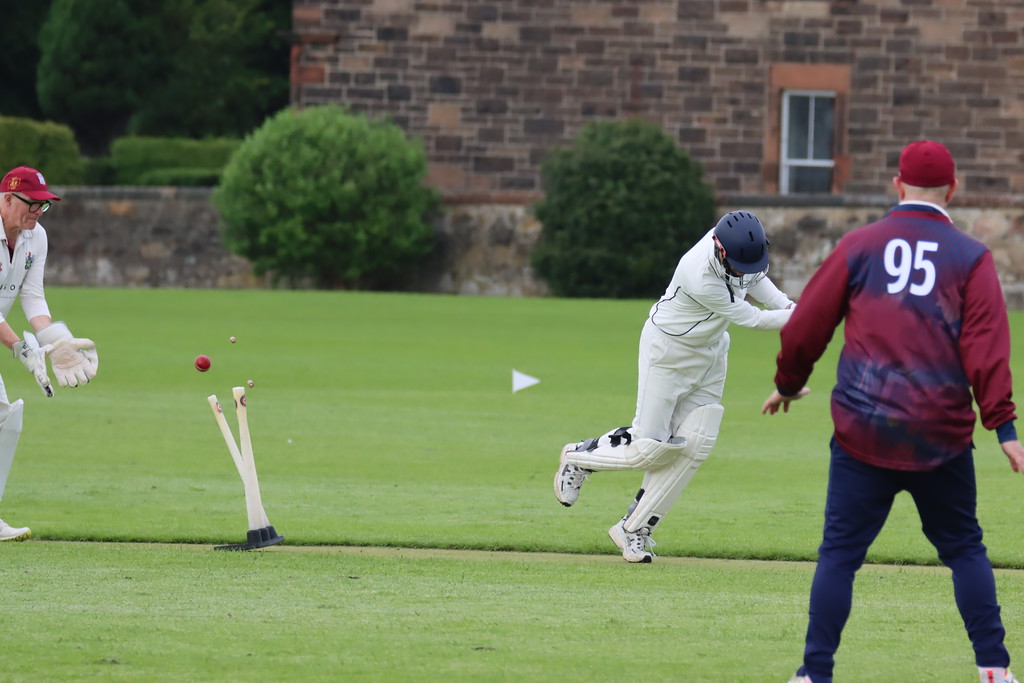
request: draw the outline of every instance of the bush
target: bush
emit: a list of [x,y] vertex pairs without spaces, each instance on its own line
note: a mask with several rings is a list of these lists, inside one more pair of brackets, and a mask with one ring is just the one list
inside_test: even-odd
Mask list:
[[241,144],[240,140],[220,139],[198,140],[179,138],[141,137],[123,137],[114,141],[111,147],[111,162],[115,170],[115,183],[122,185],[197,185],[214,186],[233,153]]
[[437,193],[421,184],[426,172],[426,158],[421,144],[412,142],[394,125],[370,120],[331,104],[302,110],[287,109],[268,119],[232,156],[212,197],[225,225],[225,242],[234,252],[249,259],[258,274],[271,273],[277,281],[283,276],[295,282],[310,277],[319,288],[395,289],[409,263],[431,252],[435,237],[429,220],[440,204]]
[[41,171],[49,184],[60,186],[81,184],[83,179],[83,166],[78,146],[70,128],[53,122],[39,122],[24,118],[0,117],[0,171],[0,175],[17,166],[26,165]]
[[585,125],[569,149],[552,151],[542,164],[546,196],[533,207],[542,227],[541,236],[531,256],[535,270],[545,279],[555,295],[570,297],[635,298],[661,295],[681,255],[702,237],[715,221],[715,203],[711,188],[702,179],[704,170],[655,125],[637,120],[626,122],[602,122]]

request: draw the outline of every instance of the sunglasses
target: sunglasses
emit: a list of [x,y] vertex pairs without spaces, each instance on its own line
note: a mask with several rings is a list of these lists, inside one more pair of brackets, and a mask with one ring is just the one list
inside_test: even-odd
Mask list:
[[44,213],[51,207],[52,202],[48,200],[44,201],[31,201],[23,198],[16,194],[12,195],[27,205],[29,211],[33,213],[38,212]]

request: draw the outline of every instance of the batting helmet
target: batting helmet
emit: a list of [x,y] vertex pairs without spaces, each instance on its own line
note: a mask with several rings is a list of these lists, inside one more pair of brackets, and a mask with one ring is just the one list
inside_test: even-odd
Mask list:
[[742,274],[751,274],[763,272],[768,268],[769,257],[768,252],[768,241],[762,224],[752,213],[745,211],[733,211],[726,214],[719,220],[714,229],[714,234],[726,252],[725,259],[732,270]]

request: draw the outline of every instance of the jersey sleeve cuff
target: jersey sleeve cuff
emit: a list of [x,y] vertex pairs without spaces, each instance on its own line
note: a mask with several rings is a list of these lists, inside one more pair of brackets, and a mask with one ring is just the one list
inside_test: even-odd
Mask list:
[[1004,443],[1008,441],[1014,441],[1018,439],[1014,419],[1010,419],[1000,425],[996,429],[996,431],[999,443]]
[[783,388],[776,385],[776,389],[780,395],[784,398],[792,398],[799,394],[800,389],[793,391],[789,391]]

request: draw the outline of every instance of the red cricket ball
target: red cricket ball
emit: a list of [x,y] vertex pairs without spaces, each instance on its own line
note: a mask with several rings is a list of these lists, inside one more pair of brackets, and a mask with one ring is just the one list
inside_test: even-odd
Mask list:
[[209,357],[205,355],[200,355],[195,358],[194,364],[196,369],[201,372],[205,372],[210,369],[211,365],[211,361]]

